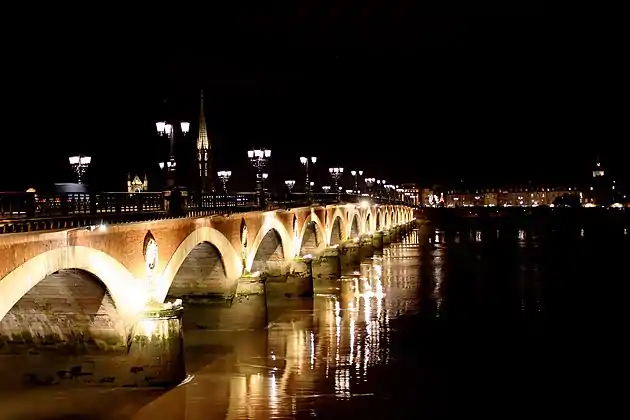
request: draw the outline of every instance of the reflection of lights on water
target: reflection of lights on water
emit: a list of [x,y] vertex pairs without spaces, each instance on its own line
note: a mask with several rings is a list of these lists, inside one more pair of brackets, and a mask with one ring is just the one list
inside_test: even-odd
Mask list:
[[524,230],[519,230],[518,235],[518,239],[521,241],[525,241],[526,239],[526,235]]
[[272,412],[277,413],[278,407],[278,392],[275,373],[272,372],[269,380],[270,384],[270,396],[269,394],[270,400],[270,408]]
[[340,365],[339,364],[340,356],[340,350],[341,328],[341,318],[340,314],[341,310],[339,301],[335,301],[335,315],[336,339],[336,343],[335,356],[336,366]]
[[584,229],[581,229],[581,235],[580,233],[581,237],[584,237]]
[[185,385],[192,381],[193,378],[194,380],[194,375],[190,374],[188,374],[184,380],[176,386],[179,386],[177,387]]
[[311,330],[310,335],[310,368],[313,369],[314,369],[315,350],[314,335],[314,334]]
[[349,364],[353,364],[354,362],[354,357],[355,335],[355,318],[353,314],[350,315],[349,328],[349,344],[350,348],[349,359]]
[[477,242],[481,242],[482,238],[481,237],[481,231],[476,231],[475,236],[475,241]]
[[435,284],[433,292],[433,298],[435,299],[437,308],[436,309],[436,318],[439,318],[440,314],[439,315],[440,308],[442,304],[442,298],[441,287],[443,279],[443,274],[442,270],[443,258],[444,249],[440,248],[435,251],[433,255],[434,257],[433,262],[434,266],[433,275]]

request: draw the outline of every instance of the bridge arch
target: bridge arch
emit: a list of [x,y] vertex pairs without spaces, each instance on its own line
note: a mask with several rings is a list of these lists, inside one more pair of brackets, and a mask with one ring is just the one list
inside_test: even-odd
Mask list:
[[47,251],[32,258],[13,270],[0,280],[0,320],[4,317],[20,299],[24,296],[35,286],[50,275],[65,270],[81,270],[89,273],[99,279],[109,292],[116,308],[127,328],[131,327],[134,318],[145,305],[148,299],[148,292],[146,283],[137,279],[119,262],[108,254],[92,248],[81,246],[66,246]]
[[339,245],[343,243],[347,238],[347,234],[348,230],[347,221],[342,211],[338,208],[336,208],[331,219],[328,235],[329,239],[329,245]]
[[275,216],[275,212],[265,214],[265,219],[253,242],[247,257],[245,266],[248,271],[252,270],[253,263],[262,242],[270,231],[275,231],[278,237],[282,249],[282,253],[285,264],[293,258],[293,244],[291,236],[285,227]]
[[127,350],[130,322],[125,323],[111,295],[103,281],[85,270],[73,269],[64,269],[46,276],[19,299],[0,321],[0,341],[2,349],[10,353],[27,354],[34,350],[51,349],[59,350],[59,356],[66,353],[75,354],[77,350],[81,352],[115,352],[124,354]]
[[[296,246],[296,255],[303,255],[308,253],[312,253],[313,249],[319,250],[320,246],[324,247],[328,245],[325,233],[326,231],[319,217],[313,212],[304,220],[302,228],[301,228]],[[310,243],[310,246],[306,245]]]
[[373,228],[374,222],[374,218],[373,214],[372,209],[373,208],[369,207],[365,209],[365,212],[362,218],[361,225],[362,233],[372,233],[375,229]]
[[383,213],[380,208],[376,210],[375,225],[375,231],[380,231],[384,229],[383,224]]
[[355,212],[355,213],[351,214],[350,218],[349,227],[350,225],[349,237],[353,239],[357,238],[361,235],[362,231],[361,227],[360,216],[359,214]]
[[190,234],[184,239],[173,254],[164,270],[155,292],[155,299],[160,302],[164,301],[174,280],[182,265],[192,252],[202,244],[210,244],[217,250],[221,258],[226,279],[231,280],[236,280],[242,275],[243,269],[241,259],[227,238],[219,231],[210,227],[201,227]]

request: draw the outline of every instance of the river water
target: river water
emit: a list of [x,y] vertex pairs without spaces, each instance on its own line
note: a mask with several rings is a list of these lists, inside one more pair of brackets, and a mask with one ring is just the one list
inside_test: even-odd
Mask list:
[[601,415],[606,411],[606,399],[615,400],[610,381],[621,380],[622,367],[612,362],[615,351],[609,336],[618,333],[618,315],[605,311],[607,298],[619,278],[627,280],[628,238],[622,234],[608,240],[582,233],[541,239],[535,233],[522,231],[442,231],[426,224],[361,267],[360,275],[340,279],[338,292],[261,310],[262,303],[253,298],[240,304],[252,306],[249,315],[230,316],[227,309],[206,306],[186,307],[185,336],[189,382],[170,390],[98,388],[36,388],[31,391],[0,395],[0,419],[148,419],[387,418],[524,417],[568,414]]

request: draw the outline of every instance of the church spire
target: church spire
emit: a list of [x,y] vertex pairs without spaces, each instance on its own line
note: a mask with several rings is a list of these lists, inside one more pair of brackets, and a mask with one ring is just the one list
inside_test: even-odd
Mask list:
[[202,192],[208,192],[213,190],[211,159],[211,147],[208,139],[204,108],[204,101],[203,90],[201,90],[200,101],[199,132],[197,142],[197,159],[199,168],[200,186]]
[[199,131],[197,143],[197,149],[209,149],[209,144],[207,134],[207,130],[204,112],[204,103],[203,90],[201,90],[200,101],[200,106],[199,127]]

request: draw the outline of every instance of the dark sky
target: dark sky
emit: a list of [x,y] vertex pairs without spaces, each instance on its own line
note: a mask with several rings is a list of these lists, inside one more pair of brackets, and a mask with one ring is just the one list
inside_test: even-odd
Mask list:
[[[550,18],[532,2],[528,8],[480,11],[464,10],[452,15],[417,9],[412,1],[331,1],[292,2],[293,6],[238,10],[225,8],[202,12],[203,19],[181,19],[175,14],[158,18],[149,26],[129,17],[117,22],[99,15],[93,22],[54,24],[41,15],[36,37],[7,43],[4,62],[5,128],[2,135],[3,164],[0,191],[72,180],[66,156],[79,152],[91,154],[94,162],[89,174],[91,184],[110,190],[122,190],[127,172],[149,172],[153,180],[158,175],[157,163],[167,153],[166,144],[155,137],[155,120],[167,118],[191,120],[196,131],[199,89],[205,89],[208,127],[214,147],[215,169],[232,169],[238,189],[250,189],[251,171],[244,156],[248,147],[267,146],[274,152],[269,171],[275,182],[302,178],[299,155],[317,155],[321,163],[316,169],[318,184],[328,183],[326,173],[328,166],[363,169],[373,177],[426,184],[456,180],[494,184],[523,180],[567,182],[585,174],[597,153],[620,172],[626,171],[623,159],[627,133],[621,122],[627,71],[613,23]],[[192,137],[178,140],[178,161],[184,165],[193,163]]]

